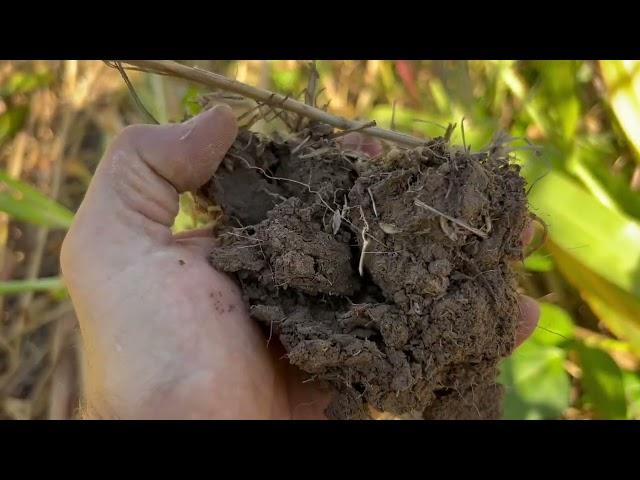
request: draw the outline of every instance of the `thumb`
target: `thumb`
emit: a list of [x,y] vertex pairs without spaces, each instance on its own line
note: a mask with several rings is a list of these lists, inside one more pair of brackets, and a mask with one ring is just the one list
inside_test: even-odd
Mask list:
[[[166,244],[172,241],[170,228],[178,212],[178,194],[201,186],[212,176],[237,136],[236,120],[230,108],[221,104],[181,124],[159,125],[136,125],[128,127],[113,141],[100,163],[64,242],[61,257],[64,269],[66,257],[77,259],[82,256],[94,257],[97,253],[107,261],[127,262],[129,258],[147,251],[151,245]],[[66,250],[74,255],[66,255]]]
[[136,166],[149,168],[147,180],[165,180],[180,193],[198,188],[208,180],[215,171],[237,136],[237,125],[232,111],[227,105],[219,105],[181,124],[157,125],[134,125],[126,128],[113,143],[102,162],[104,166],[109,168],[112,174],[108,180],[117,185],[127,175],[138,173]]

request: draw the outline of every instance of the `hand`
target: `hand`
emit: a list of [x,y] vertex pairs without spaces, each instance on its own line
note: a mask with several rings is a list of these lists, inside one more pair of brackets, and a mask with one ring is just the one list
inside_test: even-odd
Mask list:
[[[138,125],[126,128],[111,145],[101,162],[61,250],[61,266],[80,324],[84,353],[86,418],[211,418],[248,419],[321,418],[330,396],[310,383],[302,384],[300,373],[282,357],[283,352],[272,342],[270,349],[256,323],[251,320],[234,281],[210,267],[206,259],[214,241],[207,231],[172,235],[170,228],[178,211],[178,193],[195,190],[209,179],[235,139],[237,128],[231,109],[220,105],[182,124],[157,126]],[[522,299],[523,316],[518,338],[521,342],[534,329],[538,313],[534,300]]]

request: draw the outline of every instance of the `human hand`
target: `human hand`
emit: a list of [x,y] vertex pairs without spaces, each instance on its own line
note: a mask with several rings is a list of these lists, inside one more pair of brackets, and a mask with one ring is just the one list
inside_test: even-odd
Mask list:
[[[282,358],[283,350],[273,341],[270,348],[255,322],[251,320],[236,284],[225,274],[215,271],[206,260],[215,240],[205,231],[173,235],[170,228],[178,211],[178,193],[195,190],[211,178],[237,134],[236,120],[229,108],[220,105],[182,124],[157,126],[139,125],[126,128],[111,145],[99,166],[61,250],[61,267],[80,323],[85,363],[86,418],[211,418],[246,419],[323,418],[330,394],[309,383],[303,385],[300,372]],[[535,328],[539,309],[533,299],[523,298],[518,342],[522,342]],[[348,135],[343,143],[362,138]],[[361,150],[370,154],[363,142],[359,139]]]

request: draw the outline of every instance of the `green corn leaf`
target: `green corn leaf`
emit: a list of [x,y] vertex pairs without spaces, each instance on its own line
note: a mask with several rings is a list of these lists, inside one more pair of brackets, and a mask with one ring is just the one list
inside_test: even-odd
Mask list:
[[533,211],[547,223],[550,238],[558,247],[572,255],[578,262],[615,285],[640,299],[640,224],[625,214],[605,207],[569,177],[553,170],[538,182],[532,190],[529,197]]
[[624,371],[622,372],[627,400],[627,419],[640,419],[640,375],[636,372]]
[[558,306],[544,302],[540,302],[540,317],[538,326],[531,338],[535,342],[546,345],[559,345],[564,344],[573,339],[574,333],[574,323],[570,316],[565,310]]
[[636,160],[640,163],[640,68],[631,64],[628,69],[624,61],[614,60],[599,62],[601,73],[607,88],[608,99],[612,109],[630,144],[636,155]]
[[560,417],[570,403],[570,384],[568,375],[564,367],[566,352],[562,346],[570,343],[573,337],[574,325],[568,313],[560,307],[542,302],[539,324],[531,337],[501,364],[499,381],[505,386],[504,416],[508,419],[552,419]]
[[615,158],[616,153],[609,139],[592,136],[587,138],[581,137],[576,139],[575,146],[566,163],[567,170],[581,180],[583,184],[600,203],[611,209],[615,209],[628,214],[636,219],[640,219],[640,196],[631,190],[628,181],[621,176],[617,176],[607,166],[606,161]]
[[566,354],[564,350],[556,346],[542,344],[530,338],[501,364],[499,382],[505,386],[504,419],[554,419],[560,417],[564,411],[570,404],[570,384],[569,377],[564,368]]
[[528,271],[545,272],[552,271],[554,267],[553,259],[551,255],[543,250],[539,250],[525,258],[524,262],[524,266]]
[[603,350],[592,348],[579,344],[577,349],[582,369],[581,383],[584,390],[586,403],[589,403],[600,418],[611,419],[627,419],[626,395],[622,373],[620,368],[607,352]]
[[581,296],[593,311],[607,326],[615,335],[628,341],[630,345],[636,353],[640,354],[640,299],[623,290],[588,268],[571,254],[563,250],[552,241],[547,241],[547,247],[552,254],[560,271],[574,287],[578,289]]
[[68,229],[73,221],[74,214],[65,207],[47,197],[37,190],[23,182],[11,178],[4,171],[0,171],[0,209],[18,220],[52,228],[59,228]]

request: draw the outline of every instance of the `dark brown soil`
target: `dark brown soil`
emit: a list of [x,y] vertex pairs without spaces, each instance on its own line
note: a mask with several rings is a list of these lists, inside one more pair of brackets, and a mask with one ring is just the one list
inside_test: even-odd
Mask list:
[[374,159],[340,149],[326,125],[314,125],[287,141],[242,131],[218,173],[200,192],[226,212],[220,233],[221,245],[210,257],[213,267],[236,275],[253,317],[276,335],[288,353],[289,360],[316,380],[330,383],[337,393],[327,411],[329,418],[346,419],[369,418],[368,405],[397,415],[424,411],[424,418],[498,418],[501,410],[501,390],[496,384],[497,362],[512,351],[518,312],[514,276],[509,262],[522,257],[520,238],[527,216],[524,182],[502,146],[496,145],[481,153],[471,153],[440,138],[412,150],[392,150]]

